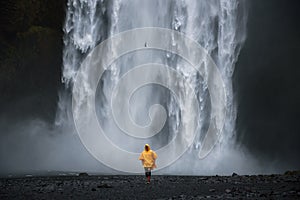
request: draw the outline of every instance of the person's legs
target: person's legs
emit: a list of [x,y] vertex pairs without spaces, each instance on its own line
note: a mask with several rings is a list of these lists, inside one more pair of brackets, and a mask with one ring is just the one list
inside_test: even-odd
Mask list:
[[144,168],[145,170],[145,175],[148,183],[150,183],[151,175],[151,169],[146,167]]
[[149,170],[148,174],[148,178],[147,179],[150,184],[151,174],[151,170]]

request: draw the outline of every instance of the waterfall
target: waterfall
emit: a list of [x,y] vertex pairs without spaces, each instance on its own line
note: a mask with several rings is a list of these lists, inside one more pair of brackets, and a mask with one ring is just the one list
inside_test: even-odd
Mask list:
[[[60,94],[59,107],[57,114],[57,125],[70,126],[73,122],[72,114],[76,119],[78,113],[72,113],[72,101],[71,95],[77,75],[82,73],[81,88],[76,91],[76,95],[73,94],[73,103],[83,102],[85,98],[91,94],[86,74],[80,70],[80,66],[94,65],[89,60],[89,55],[97,45],[109,38],[125,31],[146,27],[156,27],[168,29],[181,33],[200,44],[215,63],[222,77],[224,83],[226,106],[226,115],[223,129],[219,131],[219,136],[215,146],[215,150],[204,158],[199,158],[199,152],[202,146],[211,118],[211,111],[210,92],[207,85],[207,78],[199,76],[184,59],[174,53],[161,50],[146,48],[123,55],[104,69],[104,73],[96,87],[95,98],[95,108],[98,120],[107,136],[116,146],[130,152],[138,152],[142,150],[144,142],[150,143],[154,149],[162,148],[172,141],[180,132],[186,133],[180,136],[182,142],[192,140],[192,144],[180,159],[171,166],[164,169],[164,173],[194,173],[211,173],[216,171],[221,161],[226,158],[225,151],[235,144],[235,135],[236,103],[232,88],[232,76],[239,53],[246,36],[246,24],[247,14],[244,0],[207,0],[203,1],[183,0],[164,1],[158,0],[106,0],[68,0],[64,33],[63,72],[62,78],[65,88]],[[169,83],[180,91],[177,95],[184,100],[180,103],[169,90],[156,84],[143,86],[130,97],[130,115],[135,123],[145,127],[151,120],[147,114],[155,118],[159,118],[165,114],[157,111],[151,114],[152,105],[159,104],[164,107],[167,118],[164,125],[157,135],[144,135],[152,137],[136,138],[122,132],[114,120],[113,112],[111,107],[110,100],[114,95],[113,90],[127,73],[136,66],[144,65],[148,63],[156,63],[167,65],[191,83],[191,87],[196,94],[199,105],[199,112],[194,117],[193,112],[188,116],[183,114],[185,110],[190,110],[193,103],[193,98],[186,93],[187,89],[183,82],[172,79],[172,75],[161,70],[144,72],[143,76],[151,76]],[[122,41],[107,46],[106,53],[116,56]],[[192,120],[197,124],[197,132],[193,139],[188,132],[192,129],[186,125]],[[138,77],[129,74],[127,84],[122,87],[129,88],[137,83]],[[172,38],[167,38],[173,48],[180,48],[178,38],[173,34]],[[124,122],[128,116],[120,111]],[[138,38],[129,45],[138,45]],[[124,97],[121,89],[118,98]],[[144,41],[143,46],[151,45]],[[171,148],[175,149],[178,147],[178,143]],[[97,147],[103,151],[107,150]],[[154,36],[150,34],[150,39]],[[186,166],[187,161],[190,165]]]

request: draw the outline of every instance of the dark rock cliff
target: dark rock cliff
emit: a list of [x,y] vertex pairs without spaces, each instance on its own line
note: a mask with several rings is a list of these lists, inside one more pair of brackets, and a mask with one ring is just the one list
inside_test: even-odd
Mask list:
[[[0,2],[0,97],[0,109],[1,113],[8,115],[9,112],[4,111],[9,107],[19,115],[30,113],[49,119],[53,119],[56,108],[57,92],[60,85],[60,81],[62,60],[61,56],[63,44],[61,39],[63,34],[62,29],[65,15],[64,7],[66,2],[63,0],[29,0],[25,1],[21,0],[8,0]],[[29,99],[29,101],[22,101],[20,100]]]

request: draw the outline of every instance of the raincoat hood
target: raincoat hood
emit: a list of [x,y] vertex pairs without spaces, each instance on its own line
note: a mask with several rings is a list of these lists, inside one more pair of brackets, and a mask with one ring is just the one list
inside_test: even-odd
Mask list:
[[149,144],[145,144],[145,151],[147,146],[149,152],[151,149]]

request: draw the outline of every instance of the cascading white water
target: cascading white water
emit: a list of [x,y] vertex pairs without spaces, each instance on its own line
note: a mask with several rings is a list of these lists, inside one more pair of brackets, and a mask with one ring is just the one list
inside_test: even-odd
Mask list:
[[[185,100],[182,106],[178,104],[172,94],[157,86],[146,87],[131,98],[130,111],[134,121],[139,124],[147,124],[149,120],[147,114],[149,107],[155,103],[159,103],[165,107],[168,115],[167,123],[158,136],[147,140],[139,140],[122,135],[112,118],[109,99],[112,95],[112,88],[117,85],[122,75],[135,66],[151,62],[156,63],[167,64],[192,82],[200,103],[199,127],[194,144],[181,160],[165,170],[164,173],[212,173],[222,168],[217,166],[224,159],[228,158],[224,149],[228,149],[234,144],[236,109],[232,88],[232,75],[234,67],[246,34],[246,13],[244,0],[213,0],[199,1],[191,0],[187,1],[179,0],[168,1],[154,0],[116,0],[112,1],[98,0],[68,0],[67,15],[64,30],[64,34],[63,75],[62,79],[66,86],[66,90],[61,94],[57,119],[57,123],[65,125],[71,123],[71,107],[70,92],[79,67],[86,55],[98,44],[109,37],[124,31],[144,27],[159,27],[166,28],[181,32],[199,43],[215,61],[222,75],[226,90],[226,118],[222,136],[217,146],[218,150],[204,160],[200,160],[195,156],[202,144],[207,124],[210,118],[210,108],[209,93],[205,80],[189,70],[188,64],[177,56],[169,52],[150,50],[142,50],[125,55],[106,69],[105,73],[102,78],[102,82],[97,89],[96,109],[97,115],[110,139],[120,147],[129,151],[138,152],[146,141],[152,144],[155,150],[169,143],[178,131],[178,127],[182,126],[181,109],[187,109],[192,99],[184,93],[185,88],[182,88],[182,95]],[[174,46],[178,45],[175,37],[171,38]],[[110,47],[109,53],[115,54],[114,46]],[[135,83],[135,77],[131,77],[130,85]],[[164,78],[168,79],[169,74],[164,74]],[[185,166],[187,161],[190,166]],[[158,72],[157,76],[162,76]],[[144,45],[147,46],[147,40]]]

